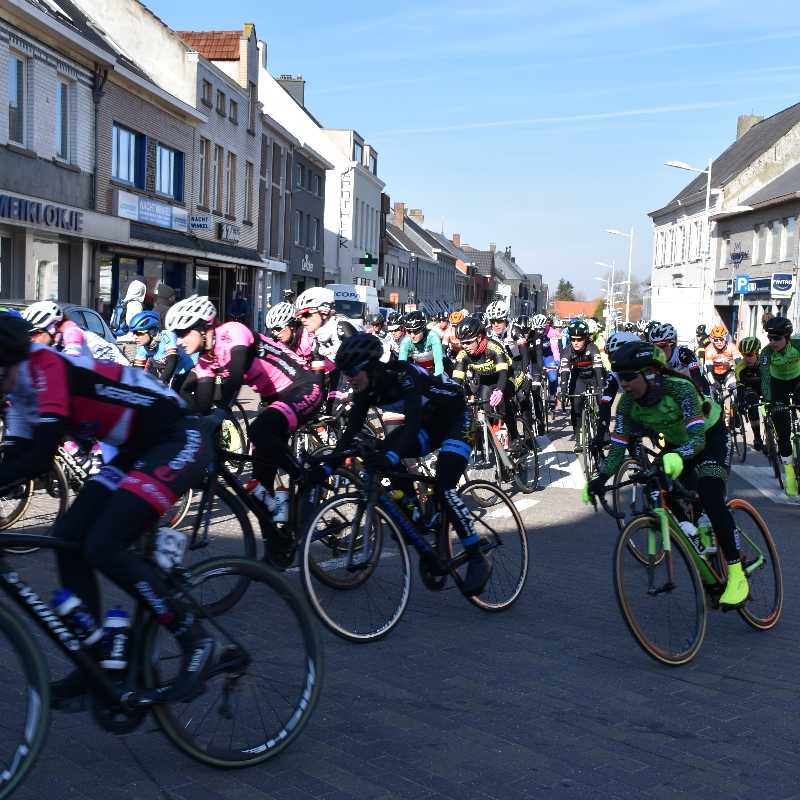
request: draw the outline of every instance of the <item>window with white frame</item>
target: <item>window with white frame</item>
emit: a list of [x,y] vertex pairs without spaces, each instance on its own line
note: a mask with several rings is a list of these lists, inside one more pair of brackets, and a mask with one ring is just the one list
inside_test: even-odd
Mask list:
[[69,161],[69,131],[70,109],[70,83],[62,80],[56,80],[56,86],[55,109],[55,135],[56,153],[59,159]]
[[673,265],[673,243],[675,232],[674,228],[670,228],[667,232],[666,237],[665,262],[665,265]]
[[764,263],[774,263],[776,255],[775,249],[776,231],[776,224],[773,222],[761,227],[764,229],[765,245],[763,252],[763,259]]
[[359,164],[363,164],[363,145],[355,140],[353,148],[353,160]]
[[796,265],[797,263],[797,248],[798,244],[797,233],[797,217],[789,217],[785,222],[785,235],[784,240],[785,244],[783,260],[790,261]]
[[302,211],[296,210],[294,216],[294,244],[300,245],[302,241],[303,215]]
[[720,235],[720,243],[718,257],[718,264],[720,269],[727,269],[730,252],[730,236],[727,232]]
[[182,201],[182,153],[159,143],[156,147],[156,192],[171,197],[178,201]]
[[199,185],[198,202],[200,206],[208,208],[209,190],[210,143],[207,139],[200,137],[199,160]]
[[762,243],[763,239],[763,230],[764,226],[760,225],[756,225],[754,229],[751,262],[753,265],[757,265],[761,263],[763,256],[763,247]]
[[225,181],[225,188],[227,200],[226,214],[231,217],[236,217],[236,180],[237,158],[235,154],[229,151],[227,155]]
[[212,194],[211,201],[211,207],[220,214],[224,202],[223,189],[223,182],[224,178],[223,169],[224,150],[220,145],[214,145],[214,156],[211,171],[211,190]]
[[143,188],[144,184],[143,170],[140,165],[144,144],[144,137],[115,123],[113,127],[112,140],[112,176],[116,180]]
[[8,59],[7,87],[8,91],[8,137],[11,142],[24,145],[25,141],[25,111],[26,89],[26,63],[23,59],[11,54]]
[[314,173],[313,186],[313,192],[317,197],[321,197],[322,193],[322,179],[320,175]]
[[782,220],[776,220],[773,224],[773,230],[774,242],[773,246],[774,257],[776,261],[784,261],[786,257],[786,237],[785,224],[786,220],[780,219]]
[[253,194],[254,172],[254,163],[247,161],[245,167],[245,198],[244,219],[251,222],[253,218]]

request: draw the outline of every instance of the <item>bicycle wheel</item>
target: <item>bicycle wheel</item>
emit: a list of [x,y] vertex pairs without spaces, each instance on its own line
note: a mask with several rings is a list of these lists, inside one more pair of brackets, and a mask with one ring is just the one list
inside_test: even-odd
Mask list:
[[[492,564],[491,576],[481,595],[468,598],[471,603],[487,611],[501,611],[511,606],[521,594],[527,578],[529,561],[529,553],[525,526],[518,510],[509,496],[495,485],[482,481],[470,481],[459,489],[459,495],[469,513],[474,530],[482,538],[481,548]],[[440,551],[448,554],[462,579],[466,576],[466,566],[461,541],[453,528],[446,521],[441,532]],[[496,499],[487,507],[483,499],[488,494],[493,494]]]
[[27,481],[21,483],[17,486],[9,488],[4,495],[0,496],[0,530],[5,530],[11,527],[20,519],[27,509],[31,501],[33,493],[33,481]]
[[183,521],[191,508],[194,497],[194,492],[190,489],[163,515],[159,521],[159,527],[163,526],[177,528]]
[[591,443],[594,441],[597,432],[596,421],[587,404],[582,411],[580,425],[578,433],[580,437],[579,444],[581,448],[580,453],[580,459],[582,470],[587,481],[590,480],[597,470],[597,461],[595,453]]
[[[615,519],[620,532],[636,517],[643,515],[649,511],[649,505],[645,486],[636,483],[621,487],[618,485],[631,479],[632,474],[641,470],[642,466],[636,458],[629,457],[623,461],[614,476],[612,486],[612,507],[615,514],[624,514],[624,519]],[[643,563],[647,563],[647,554],[642,554]]]
[[[260,763],[277,755],[294,741],[310,718],[318,700],[323,672],[322,645],[307,605],[288,581],[266,565],[245,559],[221,558],[196,564],[191,571],[189,596],[201,606],[206,617],[202,624],[217,642],[216,659],[207,679],[205,692],[182,703],[153,705],[153,712],[166,736],[185,753],[203,763],[218,767],[245,767]],[[180,662],[177,644],[162,626],[151,620],[146,630],[142,665],[148,689],[171,681]],[[233,608],[218,601],[243,583],[247,588]]]
[[[364,493],[355,493],[333,499],[323,506],[311,520],[305,537],[301,560],[302,580],[309,601],[326,627],[338,636],[353,642],[365,642],[382,638],[399,622],[409,599],[411,583],[410,561],[406,545],[396,525],[380,507],[367,508]],[[371,522],[366,519],[368,509],[371,513]],[[348,557],[352,546],[352,560]]]
[[230,407],[230,413],[232,418],[238,426],[240,431],[244,434],[245,439],[248,444],[250,439],[249,435],[250,429],[250,423],[247,411],[239,400],[235,400]]
[[18,619],[12,610],[0,604],[0,666],[3,676],[0,706],[3,710],[0,723],[0,800],[10,798],[29,772],[41,752],[48,731],[50,706],[48,669],[44,655],[28,630]]
[[[703,642],[707,621],[705,594],[701,579],[690,552],[683,540],[670,529],[670,550],[662,550],[660,523],[655,517],[639,517],[630,522],[619,536],[614,555],[614,584],[619,608],[632,635],[646,653],[663,664],[676,666],[688,663],[698,652]],[[642,553],[649,553],[646,565],[639,557]]]
[[782,463],[777,446],[777,438],[773,422],[771,417],[768,413],[764,418],[764,430],[766,455],[771,466],[775,477],[779,484],[781,491],[784,487],[783,478]]
[[784,593],[781,563],[776,546],[764,519],[750,503],[742,499],[736,498],[728,501],[727,505],[734,517],[740,536],[740,555],[750,586],[750,595],[746,605],[738,609],[739,614],[749,625],[759,630],[769,630],[777,624],[782,612]]
[[736,458],[739,463],[745,463],[747,451],[746,433],[743,417],[734,406],[732,406],[730,416],[729,427],[729,431],[731,442],[731,459]]
[[539,452],[536,438],[529,426],[523,421],[523,431],[522,440],[525,450],[518,455],[512,456],[514,467],[512,479],[515,486],[523,493],[531,493],[539,487]]
[[[233,418],[228,418],[223,421],[221,425],[217,436],[219,445],[221,449],[237,455],[247,455],[249,451],[249,440],[239,421]],[[231,461],[225,463],[226,468],[236,475],[240,475],[243,472],[246,461],[242,460]]]

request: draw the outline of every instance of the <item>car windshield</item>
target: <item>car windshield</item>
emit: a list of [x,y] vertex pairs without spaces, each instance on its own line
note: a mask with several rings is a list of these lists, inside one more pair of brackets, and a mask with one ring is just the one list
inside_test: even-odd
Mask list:
[[365,306],[363,302],[353,300],[336,298],[335,303],[335,310],[338,315],[342,315],[352,319],[359,319],[363,318]]

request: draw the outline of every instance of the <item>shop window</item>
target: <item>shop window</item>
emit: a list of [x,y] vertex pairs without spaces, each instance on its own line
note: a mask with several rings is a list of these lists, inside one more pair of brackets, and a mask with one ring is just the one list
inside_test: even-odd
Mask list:
[[33,253],[35,268],[35,277],[34,300],[58,300],[59,258],[59,246],[57,242],[53,242],[41,240],[34,240]]
[[113,258],[110,256],[99,256],[97,262],[97,278],[94,307],[106,320],[110,319],[112,308],[113,268]]
[[209,291],[209,268],[207,267],[199,265],[195,267],[195,283],[194,292],[199,296],[207,296]]
[[12,238],[0,237],[0,298],[9,299],[12,297]]

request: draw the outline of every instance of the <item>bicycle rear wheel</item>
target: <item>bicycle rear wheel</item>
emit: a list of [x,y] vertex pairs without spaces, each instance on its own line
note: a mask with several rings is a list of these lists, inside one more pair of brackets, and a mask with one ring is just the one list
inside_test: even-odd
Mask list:
[[[500,611],[510,607],[521,594],[527,579],[529,563],[529,553],[526,530],[519,511],[509,496],[495,485],[482,481],[470,481],[459,489],[459,495],[469,513],[474,530],[482,540],[481,549],[492,564],[492,574],[481,595],[467,598],[471,603],[487,611]],[[466,576],[465,556],[461,541],[452,526],[445,521],[441,535],[445,540],[440,542],[440,551],[448,554],[461,578]],[[485,502],[488,495],[495,497],[490,504]]]
[[779,484],[781,491],[784,487],[783,482],[783,477],[782,464],[777,445],[777,438],[773,421],[769,413],[764,416],[764,431],[765,453],[772,468],[775,477]]
[[19,620],[12,610],[0,603],[0,667],[3,677],[0,702],[3,711],[0,723],[0,800],[10,798],[29,772],[41,752],[49,726],[49,682],[47,665],[44,655],[28,630]]
[[734,456],[740,464],[746,461],[747,449],[746,432],[743,415],[739,413],[738,409],[732,404],[730,415],[729,430],[731,441],[731,456],[733,460]]
[[[219,558],[196,564],[191,571],[189,596],[202,608],[204,628],[217,640],[216,660],[207,677],[205,692],[183,703],[153,705],[153,712],[166,736],[178,747],[197,761],[217,767],[248,767],[275,757],[296,739],[314,711],[319,695],[323,672],[322,645],[307,605],[287,580],[266,565],[245,559]],[[152,619],[145,632],[142,666],[148,689],[172,681],[180,661],[176,640]],[[247,585],[238,602],[231,607],[220,601],[242,584]]]
[[[614,555],[614,584],[619,608],[633,637],[646,653],[659,662],[671,666],[684,665],[694,658],[703,643],[707,621],[705,591],[691,554],[683,540],[670,531],[670,550],[663,551],[659,521],[652,517],[640,517],[630,522],[619,536]],[[647,563],[642,563],[641,554],[648,554]]]
[[536,490],[539,485],[540,470],[539,463],[539,450],[537,441],[533,432],[527,424],[522,422],[523,432],[521,440],[526,450],[518,455],[512,456],[514,468],[512,479],[515,486],[523,493],[530,493]]

